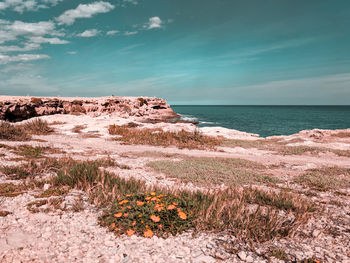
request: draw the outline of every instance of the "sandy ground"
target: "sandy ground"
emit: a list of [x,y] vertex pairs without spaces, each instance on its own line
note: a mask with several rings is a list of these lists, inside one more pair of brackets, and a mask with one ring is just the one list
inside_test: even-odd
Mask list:
[[[66,198],[68,203],[79,195],[84,201],[85,210],[77,213],[69,212],[62,214],[30,213],[26,208],[26,203],[34,200],[33,193],[28,193],[12,198],[0,196],[0,210],[6,210],[13,213],[5,217],[0,217],[0,262],[184,262],[284,262],[274,258],[267,258],[256,252],[241,246],[236,253],[231,254],[223,250],[222,241],[235,238],[212,233],[204,233],[193,238],[189,233],[167,239],[133,237],[129,238],[124,236],[117,238],[96,224],[99,211],[88,203],[84,193],[77,191],[69,194]],[[111,115],[97,117],[65,115],[41,116],[55,127],[55,134],[43,136],[33,136],[34,140],[27,142],[18,142],[0,141],[0,143],[12,146],[28,144],[34,146],[47,146],[63,150],[65,153],[55,154],[51,156],[71,156],[80,158],[93,159],[100,157],[110,157],[119,163],[130,166],[130,170],[115,169],[115,172],[124,177],[134,177],[144,180],[151,185],[157,184],[165,187],[196,188],[191,184],[185,184],[154,171],[146,166],[149,161],[161,158],[152,156],[137,156],[143,153],[179,154],[194,157],[214,157],[239,158],[253,161],[272,167],[266,172],[282,178],[290,178],[302,174],[305,170],[329,166],[350,168],[350,158],[346,156],[339,156],[333,152],[307,153],[296,155],[282,155],[270,150],[248,147],[218,147],[215,151],[180,149],[173,147],[159,147],[144,145],[125,145],[113,140],[113,136],[108,134],[108,126],[112,124],[122,125],[135,120],[121,118]],[[294,240],[287,239],[268,243],[285,249],[298,260],[310,257],[320,258],[323,262],[350,262],[350,201],[350,188],[343,189],[343,196],[338,196],[328,192],[318,193],[313,199],[327,204],[333,201],[344,203],[341,208],[332,204],[326,205],[324,215],[311,219],[304,229],[305,236]],[[289,136],[279,136],[268,138],[283,143],[288,146],[303,146],[325,148],[350,152],[350,137],[341,138],[332,135],[342,132],[350,132],[349,130],[333,131],[319,130],[305,131]],[[244,140],[248,141],[265,140],[253,134],[217,127],[199,128],[204,135],[221,136],[231,140]],[[143,128],[160,128],[171,131],[182,130],[193,131],[198,128],[191,124],[180,123],[176,124],[163,123],[153,124],[140,123]],[[14,164],[14,154],[1,147],[0,165]],[[76,133],[71,130],[77,125],[84,126],[80,133]],[[331,227],[337,229],[337,234],[330,234],[325,230]],[[9,181],[5,177],[0,175],[0,183]],[[262,252],[265,245],[261,245]]]

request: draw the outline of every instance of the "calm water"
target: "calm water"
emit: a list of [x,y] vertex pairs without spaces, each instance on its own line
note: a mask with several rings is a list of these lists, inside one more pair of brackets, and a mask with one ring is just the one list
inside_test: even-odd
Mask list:
[[251,133],[256,133],[263,137],[275,135],[286,135],[296,133],[302,130],[318,128],[321,129],[343,129],[350,128],[350,106],[172,106],[173,110],[182,116],[183,119],[191,120],[200,122],[199,127],[210,126],[219,126],[234,129]]

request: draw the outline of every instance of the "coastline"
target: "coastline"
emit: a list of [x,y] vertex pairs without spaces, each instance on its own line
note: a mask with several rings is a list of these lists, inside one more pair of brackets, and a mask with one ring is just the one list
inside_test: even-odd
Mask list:
[[[350,218],[350,182],[348,178],[350,174],[350,129],[340,130],[307,130],[291,135],[263,138],[258,135],[220,127],[198,127],[191,123],[173,123],[166,121],[147,122],[151,114],[139,116],[116,112],[107,112],[100,106],[99,110],[84,113],[43,115],[13,123],[13,127],[21,127],[38,119],[48,124],[53,130],[45,134],[33,134],[25,141],[0,139],[0,186],[30,184],[34,179],[38,186],[5,195],[0,191],[0,212],[8,212],[0,221],[0,255],[0,261],[6,262],[38,260],[75,262],[81,260],[100,260],[120,262],[127,257],[130,262],[165,262],[170,259],[176,262],[268,262],[280,262],[273,251],[284,251],[285,261],[312,259],[330,262],[346,262],[350,259],[349,242],[350,238],[347,223]],[[231,188],[242,190],[253,189],[262,193],[275,193],[279,196],[293,196],[287,203],[302,200],[315,205],[315,211],[306,213],[293,235],[251,244],[228,231],[201,231],[193,236],[191,231],[167,238],[118,235],[98,223],[98,217],[105,211],[90,201],[89,192],[78,186],[69,189],[61,188],[57,195],[44,196],[57,188],[50,180],[56,173],[53,167],[39,170],[27,177],[20,178],[18,170],[4,169],[4,167],[32,167],[53,160],[61,162],[70,158],[78,162],[91,162],[102,159],[112,163],[107,167],[100,167],[100,171],[105,171],[125,180],[138,180],[150,188],[159,187],[173,191],[199,191],[204,193],[225,191]],[[182,131],[187,131],[181,137],[173,137],[182,141],[180,146],[158,144],[156,139],[131,143],[123,137],[129,134],[152,137],[164,133],[167,137]],[[294,210],[281,208],[279,203],[276,211],[283,217],[292,218],[296,215]],[[189,139],[205,139],[199,148],[185,142]],[[205,146],[208,138],[218,139],[216,146]],[[111,124],[119,128],[124,135],[111,133]],[[244,203],[248,210],[261,205]],[[149,110],[156,116],[162,109]],[[138,98],[129,98],[132,103],[139,103]],[[33,203],[35,209],[29,209],[27,205]],[[264,221],[259,221],[259,227],[264,227]],[[223,244],[229,246],[233,249],[223,249]],[[332,229],[337,229],[337,235],[333,234]],[[69,98],[72,102],[78,98]],[[80,209],[75,208],[78,202]]]

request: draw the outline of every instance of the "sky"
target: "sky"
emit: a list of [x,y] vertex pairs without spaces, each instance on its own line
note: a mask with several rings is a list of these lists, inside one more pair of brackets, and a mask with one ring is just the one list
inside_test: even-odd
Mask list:
[[350,0],[159,0],[113,0],[91,1],[53,0],[0,0],[0,95],[60,96],[152,96],[164,98],[171,104],[262,105],[350,105]]

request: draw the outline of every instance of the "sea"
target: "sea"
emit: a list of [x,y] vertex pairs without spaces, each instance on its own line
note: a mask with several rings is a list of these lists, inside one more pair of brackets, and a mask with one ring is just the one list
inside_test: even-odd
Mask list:
[[278,135],[288,135],[296,133],[302,130],[316,129],[343,129],[350,128],[350,106],[242,106],[222,105],[218,106],[210,105],[172,105],[171,108],[177,113],[181,115],[181,119],[191,121],[199,122],[198,127],[210,127],[217,126],[258,134],[262,137]]

